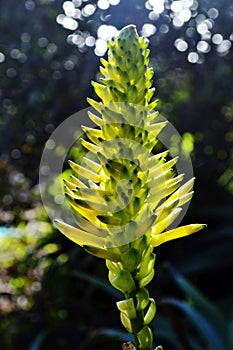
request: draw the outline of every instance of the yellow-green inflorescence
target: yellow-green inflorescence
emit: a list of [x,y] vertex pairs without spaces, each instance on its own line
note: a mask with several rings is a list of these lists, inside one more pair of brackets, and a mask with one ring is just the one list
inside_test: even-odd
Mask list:
[[176,175],[174,169],[177,159],[167,159],[168,151],[154,155],[153,150],[158,140],[157,136],[165,126],[165,122],[157,121],[158,113],[154,111],[157,101],[153,100],[154,89],[152,85],[153,71],[149,66],[149,53],[147,41],[137,34],[135,26],[131,25],[122,29],[113,42],[109,43],[108,60],[100,59],[103,66],[99,68],[102,74],[101,83],[93,82],[94,89],[101,102],[90,99],[87,100],[96,112],[89,113],[90,119],[96,124],[95,128],[83,127],[85,135],[82,144],[88,152],[80,164],[69,162],[74,174],[65,184],[67,198],[76,215],[78,227],[73,227],[61,221],[56,221],[56,225],[62,233],[94,255],[106,259],[110,283],[124,294],[125,299],[117,303],[122,323],[128,332],[132,334],[137,350],[152,350],[153,336],[149,325],[155,315],[156,308],[154,299],[150,298],[146,287],[153,278],[155,258],[154,248],[164,242],[184,236],[200,230],[205,225],[195,224],[181,227],[166,231],[167,227],[177,218],[182,210],[181,206],[190,201],[192,196],[193,178],[181,186],[182,175]]

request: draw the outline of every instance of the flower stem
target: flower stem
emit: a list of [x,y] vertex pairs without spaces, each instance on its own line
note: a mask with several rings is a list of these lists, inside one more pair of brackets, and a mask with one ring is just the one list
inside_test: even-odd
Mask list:
[[152,279],[154,275],[155,254],[152,253],[153,247],[149,244],[146,234],[135,241],[125,246],[117,248],[121,251],[121,262],[115,262],[107,260],[107,266],[109,270],[109,277],[110,283],[124,294],[125,300],[117,302],[117,306],[120,311],[121,322],[129,333],[133,336],[135,345],[138,350],[152,350],[153,335],[151,330],[148,325],[155,316],[156,309],[154,300],[149,297],[149,293],[145,287]]

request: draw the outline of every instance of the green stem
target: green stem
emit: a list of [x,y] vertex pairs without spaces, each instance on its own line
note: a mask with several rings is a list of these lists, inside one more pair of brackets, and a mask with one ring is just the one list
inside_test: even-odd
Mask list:
[[137,350],[152,350],[153,335],[151,330],[148,325],[155,315],[155,303],[153,299],[149,298],[149,294],[145,286],[152,280],[154,273],[155,254],[152,253],[153,248],[149,243],[146,235],[125,246],[119,248],[121,255],[121,262],[115,262],[107,260],[107,266],[109,270],[109,279],[111,284],[116,288],[124,293],[125,300],[118,302],[117,304],[120,314],[122,323],[128,332],[132,334]]
[[[151,347],[148,347],[148,341],[143,344],[141,339],[139,342],[138,334],[143,328],[145,325],[144,318],[145,314],[144,310],[136,310],[136,318],[132,319],[131,318],[132,334],[133,338],[136,349],[141,350],[141,349],[146,350],[151,350]],[[132,275],[133,276],[135,283],[136,287],[137,287],[134,293],[133,292],[131,296],[124,295],[126,300],[132,298],[133,298],[135,304],[137,303],[137,299],[136,295],[139,289],[140,289],[138,283],[133,273]],[[151,338],[151,340],[152,342],[153,338]]]

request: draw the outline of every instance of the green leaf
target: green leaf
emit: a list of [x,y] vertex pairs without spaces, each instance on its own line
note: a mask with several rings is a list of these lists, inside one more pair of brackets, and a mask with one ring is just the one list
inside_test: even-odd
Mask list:
[[212,325],[214,325],[216,330],[221,333],[222,336],[224,337],[226,331],[227,323],[226,321],[218,309],[208,300],[186,279],[180,274],[172,268],[168,269],[172,274],[172,275],[176,282],[184,293],[191,299],[195,306],[205,316]]
[[175,331],[166,316],[164,317],[160,315],[162,314],[157,314],[153,321],[152,320],[151,327],[153,332],[156,333],[158,339],[161,339],[162,344],[163,342],[167,344],[167,348],[170,349],[170,347],[175,350],[184,350],[182,345],[180,343]]
[[118,299],[122,297],[122,294],[120,293],[105,281],[103,281],[100,279],[96,277],[90,275],[86,273],[81,272],[76,270],[76,271],[73,272],[73,275],[76,277],[86,281],[95,287],[99,288],[106,292],[107,293],[112,297],[115,299]]
[[30,347],[29,350],[40,350],[41,348],[42,343],[46,335],[47,334],[43,331],[41,331],[35,338],[33,341],[33,342]]
[[175,306],[183,312],[184,312],[187,317],[191,320],[194,325],[198,330],[202,336],[205,341],[207,346],[205,349],[208,350],[224,350],[225,348],[221,338],[216,334],[215,330],[209,322],[198,312],[195,309],[184,302],[171,298],[164,298],[161,302],[162,304],[171,305]]

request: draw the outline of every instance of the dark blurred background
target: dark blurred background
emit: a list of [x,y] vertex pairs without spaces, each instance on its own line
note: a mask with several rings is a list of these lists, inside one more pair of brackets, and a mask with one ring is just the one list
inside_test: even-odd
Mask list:
[[150,63],[155,72],[154,82],[159,100],[159,110],[178,130],[191,154],[196,179],[195,194],[182,224],[199,222],[208,223],[206,229],[190,237],[168,243],[156,249],[157,258],[156,276],[148,289],[157,302],[157,314],[152,324],[156,344],[163,343],[164,349],[177,350],[224,350],[233,348],[232,268],[233,162],[233,4],[231,0],[147,0],[101,0],[97,1],[81,0],[66,1],[56,0],[9,0],[0,2],[0,181],[0,348],[8,350],[109,349],[120,349],[121,342],[130,339],[121,326],[115,302],[122,297],[108,285],[104,261],[90,256],[55,230],[43,210],[38,189],[38,172],[40,159],[45,142],[56,127],[73,113],[87,107],[86,96],[94,96],[90,81],[98,78],[99,59],[106,54],[106,40],[114,36],[117,30],[130,23],[136,24],[139,34],[148,37],[151,52]]

